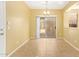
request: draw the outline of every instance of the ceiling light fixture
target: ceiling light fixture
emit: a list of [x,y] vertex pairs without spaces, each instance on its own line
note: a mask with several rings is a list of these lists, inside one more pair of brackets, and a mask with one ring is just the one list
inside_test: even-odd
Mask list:
[[48,1],[45,1],[45,10],[43,11],[44,15],[49,15],[51,13],[48,11],[47,4],[48,6]]

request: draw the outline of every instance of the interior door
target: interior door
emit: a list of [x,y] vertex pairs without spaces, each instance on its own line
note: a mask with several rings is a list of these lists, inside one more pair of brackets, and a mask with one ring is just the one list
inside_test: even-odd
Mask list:
[[6,26],[6,19],[5,14],[6,16],[5,12],[6,8],[5,10],[5,1],[0,1],[0,57],[3,56],[5,56],[5,50],[6,52],[5,48],[6,50],[5,46],[6,42],[4,41],[6,40],[5,37],[6,35],[5,34],[6,28],[5,30]]
[[48,38],[56,38],[56,17],[46,17],[46,18],[45,22],[46,20],[45,24],[46,36]]

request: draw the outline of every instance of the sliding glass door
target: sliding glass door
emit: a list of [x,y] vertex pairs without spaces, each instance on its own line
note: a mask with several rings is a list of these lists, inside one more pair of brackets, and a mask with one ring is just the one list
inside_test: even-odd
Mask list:
[[40,17],[40,38],[56,38],[56,17]]

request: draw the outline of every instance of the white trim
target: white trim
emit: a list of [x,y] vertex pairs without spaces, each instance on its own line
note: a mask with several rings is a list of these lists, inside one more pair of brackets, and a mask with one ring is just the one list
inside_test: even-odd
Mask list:
[[[49,15],[47,16],[43,15],[36,15],[36,19],[38,17],[56,17],[56,40],[58,36],[57,35],[57,15]],[[36,31],[37,31],[37,27],[36,26]],[[37,22],[37,19],[36,20]],[[36,36],[36,38],[37,38],[37,37]],[[36,33],[37,33],[37,32],[36,32]]]
[[36,38],[39,39],[40,37],[40,33],[39,35],[40,31],[40,16],[37,16],[36,19]]
[[10,56],[15,52],[21,47],[29,41],[29,39],[26,40],[20,45],[9,54],[8,53],[8,58]]
[[74,45],[67,40],[65,39],[64,38],[65,42],[66,42],[76,50],[79,51],[79,48]]
[[6,16],[6,1],[5,3],[5,7],[4,5],[5,9],[4,7],[5,11],[4,9],[5,17],[5,24],[4,28],[5,26],[4,33],[5,33],[4,36],[5,36],[4,38],[5,40],[5,44],[4,42],[5,45],[5,49],[4,47],[5,51],[5,57],[6,55],[6,43],[7,45],[6,41],[7,42],[6,38],[7,34],[7,25],[6,21],[7,23]]
[[36,15],[37,18],[37,16],[42,17],[57,17],[57,15],[46,15],[48,16],[42,15]]

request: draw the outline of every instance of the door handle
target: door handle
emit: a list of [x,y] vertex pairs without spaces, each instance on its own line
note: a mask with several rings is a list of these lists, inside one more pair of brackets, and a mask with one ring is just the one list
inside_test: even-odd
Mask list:
[[4,33],[0,33],[1,36],[5,34]]
[[1,36],[4,35],[2,27],[0,30],[0,34]]

